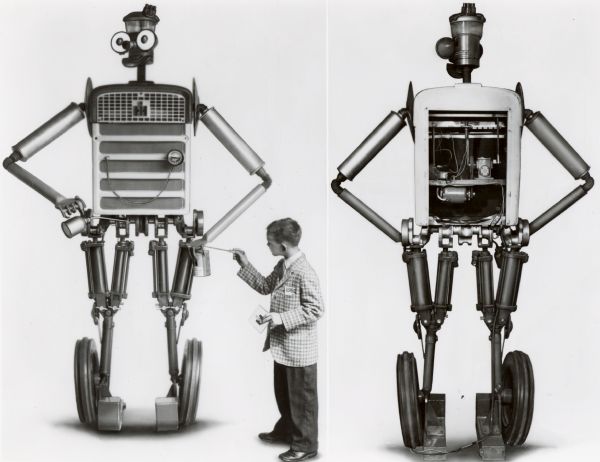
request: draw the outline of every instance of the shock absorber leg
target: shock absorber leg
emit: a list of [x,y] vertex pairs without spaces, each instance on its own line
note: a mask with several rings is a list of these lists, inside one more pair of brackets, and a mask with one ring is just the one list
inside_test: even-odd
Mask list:
[[115,251],[110,298],[110,302],[111,306],[118,308],[123,300],[127,298],[127,288],[129,267],[130,257],[133,256],[134,250],[134,242],[121,238],[119,242],[115,246]]
[[176,328],[175,311],[170,308],[164,311],[166,321],[168,353],[169,372],[173,386],[169,394],[171,396],[176,396],[176,385],[179,373],[177,349],[177,335]]
[[[168,365],[171,384],[166,397],[160,397],[155,399],[156,425],[157,431],[170,431],[178,429],[178,385],[179,373],[177,347],[177,334],[176,317],[178,310],[174,308],[170,297],[168,267],[168,246],[163,235],[156,240],[150,241],[148,253],[152,257],[153,267],[153,290],[152,295],[157,301],[166,320],[165,325],[167,334]],[[182,319],[185,315],[185,305]]]
[[172,305],[173,309],[169,309],[165,311],[167,332],[169,358],[169,368],[172,379],[176,379],[178,374],[177,339],[175,317],[178,309],[182,309],[181,326],[187,318],[187,311],[185,301],[190,299],[194,272],[195,261],[194,250],[191,244],[191,239],[185,241],[181,240],[179,244],[179,249],[171,293]]
[[492,357],[492,393],[476,393],[476,428],[479,448],[483,460],[491,460],[496,457],[503,461],[505,451],[498,418],[498,405],[494,406],[493,391],[495,386],[494,355],[496,351],[494,335],[494,321],[496,317],[496,311],[494,297],[493,258],[487,247],[482,250],[475,250],[472,254],[472,264],[476,269],[477,293],[477,310],[483,313],[482,319],[491,332],[490,338]]
[[104,253],[104,242],[101,235],[81,244],[81,248],[85,252],[88,281],[89,297],[94,300],[94,321],[98,323],[98,317],[102,315],[101,354],[99,368],[99,381],[94,384],[97,394],[97,425],[99,430],[117,431],[121,429],[123,411],[126,405],[121,398],[112,396],[110,392],[110,381],[114,324],[113,318],[122,298],[126,298],[126,287],[129,257],[134,247],[122,242],[117,244],[112,285],[110,293],[107,288],[107,277]]
[[473,252],[473,264],[476,268],[478,300],[477,309],[483,313],[484,322],[490,331],[491,371],[492,393],[478,393],[476,400],[476,427],[480,450],[483,460],[495,460],[504,458],[505,446],[502,434],[502,402],[502,330],[505,329],[505,338],[509,334],[512,327],[510,316],[517,309],[516,305],[523,264],[528,260],[527,254],[518,250],[507,248],[503,248],[496,256],[500,269],[499,279],[495,299],[493,295],[493,258],[487,249]]
[[437,332],[442,326],[446,317],[447,312],[452,309],[451,300],[452,289],[454,270],[458,265],[458,256],[457,252],[444,249],[438,256],[438,262],[436,282],[435,296],[432,313],[431,313],[427,328],[425,347],[423,389],[424,393],[430,393],[432,389],[435,353],[435,347],[437,340]]
[[494,311],[495,307],[494,302],[493,260],[492,254],[485,248],[482,250],[475,250],[472,254],[472,264],[476,269],[477,293],[477,310],[482,312],[484,321],[490,328],[494,318]]
[[432,302],[429,273],[426,250],[418,248],[416,249],[408,249],[403,252],[403,260],[407,265],[409,284],[411,299],[411,310],[418,313],[428,311],[433,308]]
[[148,254],[152,256],[153,266],[153,291],[152,296],[157,299],[160,307],[165,307],[170,305],[169,290],[168,261],[168,246],[163,237],[160,237],[158,241],[154,240],[150,241]]
[[114,326],[113,317],[114,313],[112,309],[107,309],[102,311],[103,323],[101,345],[100,372],[100,382],[98,386],[99,396],[100,399],[112,396],[111,395],[109,390],[110,384],[111,365],[112,355],[113,333]]
[[411,297],[411,309],[417,313],[414,328],[421,339],[421,325],[425,328],[426,332],[424,357],[423,386],[419,397],[424,418],[423,423],[423,449],[441,453],[446,453],[445,418],[445,394],[431,394],[432,388],[437,332],[441,327],[445,319],[447,311],[451,311],[451,298],[454,269],[458,264],[458,257],[456,252],[445,249],[438,255],[438,263],[435,294],[435,301],[432,303],[429,273],[426,252],[420,248],[405,249],[403,259],[407,265]]
[[102,308],[107,306],[107,277],[104,253],[104,242],[102,239],[94,238],[95,239],[82,242],[81,249],[85,252],[88,281],[88,297],[94,301],[96,306]]
[[510,317],[512,312],[516,311],[517,305],[518,292],[520,284],[523,264],[528,261],[528,255],[524,252],[512,249],[503,249],[500,255],[500,272],[495,303],[495,312],[493,324],[492,351],[493,379],[494,392],[500,393],[502,386],[502,363],[501,340],[501,329],[506,328],[509,333],[512,325]]
[[416,312],[415,329],[420,337],[420,330],[419,321],[427,330],[426,347],[424,361],[424,367],[423,390],[428,394],[431,390],[431,386],[433,371],[433,358],[435,350],[435,330],[432,338],[429,334],[429,327],[431,326],[433,305],[431,292],[429,272],[426,251],[420,248],[413,249],[405,249],[403,256],[403,260],[407,265],[409,284],[411,299],[411,311]]
[[173,282],[171,293],[172,303],[174,307],[181,307],[185,301],[190,299],[192,286],[195,261],[194,249],[191,244],[191,240],[181,240],[179,243],[179,249]]

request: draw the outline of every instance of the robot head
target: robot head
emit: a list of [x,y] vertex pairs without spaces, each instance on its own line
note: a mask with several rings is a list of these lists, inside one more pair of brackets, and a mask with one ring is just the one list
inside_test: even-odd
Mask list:
[[129,54],[122,61],[123,65],[127,67],[135,67],[142,66],[153,63],[153,51],[158,42],[155,32],[156,24],[160,21],[156,13],[156,7],[151,5],[146,4],[142,12],[131,12],[123,18],[126,30],[115,33],[111,40],[111,46],[113,50],[119,54]]
[[436,53],[443,59],[448,59],[451,64],[447,64],[447,70],[450,75],[455,78],[463,78],[463,82],[470,82],[472,70],[479,67],[479,59],[483,53],[483,49],[480,43],[482,36],[485,18],[482,14],[476,13],[476,8],[474,3],[464,3],[461,12],[453,15],[449,19],[451,27],[452,38],[448,37],[441,38],[436,44]]

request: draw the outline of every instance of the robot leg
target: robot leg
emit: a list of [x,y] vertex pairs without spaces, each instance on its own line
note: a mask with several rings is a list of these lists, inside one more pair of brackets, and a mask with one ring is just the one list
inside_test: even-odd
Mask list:
[[[181,374],[179,380],[179,425],[189,425],[195,422],[198,404],[201,370],[202,344],[198,339],[194,338],[186,341],[182,363]],[[172,304],[177,309],[182,308],[183,312],[180,327],[187,317],[187,311],[184,301],[191,299],[192,280],[196,272],[200,275],[208,275],[208,251],[202,249],[195,251],[190,238],[185,241],[181,240],[179,244],[179,250],[171,293]]]
[[500,269],[499,281],[495,301],[493,297],[493,274],[491,254],[485,249],[473,252],[473,264],[476,268],[478,293],[478,310],[483,311],[483,319],[490,332],[492,393],[478,393],[476,400],[476,429],[479,442],[480,454],[483,460],[503,460],[505,456],[505,444],[512,445],[523,444],[528,434],[533,414],[534,388],[533,370],[528,355],[520,351],[509,352],[502,363],[503,349],[502,330],[506,340],[512,329],[511,313],[515,311],[523,264],[529,259],[526,253],[512,249],[502,249],[496,256]]
[[180,242],[172,289],[169,293],[168,284],[167,245],[162,237],[157,241],[151,241],[149,253],[153,258],[154,280],[154,291],[153,296],[158,299],[160,308],[166,319],[168,358],[171,386],[166,397],[157,398],[155,402],[157,427],[158,431],[178,430],[179,426],[192,424],[195,420],[199,394],[201,357],[202,351],[201,342],[196,339],[187,340],[185,348],[180,375],[177,347],[179,335],[176,323],[176,317],[181,311],[180,329],[187,319],[188,313],[185,302],[191,298],[192,283],[197,260],[196,255],[189,239]]
[[122,415],[126,405],[121,398],[110,396],[110,380],[114,323],[113,319],[122,299],[127,297],[126,290],[129,260],[133,252],[133,242],[122,239],[116,244],[113,276],[110,293],[107,288],[107,278],[104,254],[104,241],[96,238],[82,243],[81,248],[85,252],[88,279],[89,297],[94,300],[93,316],[96,325],[99,321],[99,316],[103,317],[101,336],[101,352],[99,361],[94,340],[89,338],[82,338],[76,342],[74,362],[76,397],[80,422],[96,424],[99,430],[120,431],[122,424]]
[[402,258],[407,264],[412,304],[411,309],[417,313],[414,328],[421,339],[421,324],[426,330],[424,357],[423,389],[419,390],[415,358],[412,353],[405,352],[397,357],[397,385],[400,416],[404,444],[411,448],[422,446],[426,461],[445,459],[446,444],[445,429],[445,394],[431,394],[432,387],[435,347],[437,340],[437,331],[441,328],[447,313],[451,308],[451,298],[453,273],[458,261],[457,253],[445,249],[439,254],[435,298],[432,304],[426,252],[420,248],[405,251]]

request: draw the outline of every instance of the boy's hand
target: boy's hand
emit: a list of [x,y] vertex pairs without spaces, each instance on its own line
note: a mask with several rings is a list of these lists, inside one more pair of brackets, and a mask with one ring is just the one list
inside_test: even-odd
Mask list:
[[247,266],[249,263],[249,261],[244,251],[240,249],[234,248],[233,250],[232,248],[233,255],[233,259],[237,261],[240,265],[242,268]]
[[284,325],[280,314],[278,313],[270,313],[264,317],[265,322],[268,321],[270,322],[270,327],[272,328],[280,325]]

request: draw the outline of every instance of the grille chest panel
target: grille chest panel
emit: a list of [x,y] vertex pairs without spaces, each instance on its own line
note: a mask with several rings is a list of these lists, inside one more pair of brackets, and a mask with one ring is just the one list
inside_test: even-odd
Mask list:
[[[192,93],[183,87],[145,82],[132,82],[128,84],[106,85],[93,89],[86,101],[87,114],[92,138],[93,164],[93,214],[98,215],[184,215],[190,213],[190,192],[191,130],[193,119]],[[172,149],[183,153],[183,163],[173,167],[167,160],[167,155]]]
[[186,105],[185,98],[180,94],[161,92],[148,92],[128,91],[99,94],[96,106],[96,115],[98,123],[130,123],[134,122],[157,123],[185,123]]

